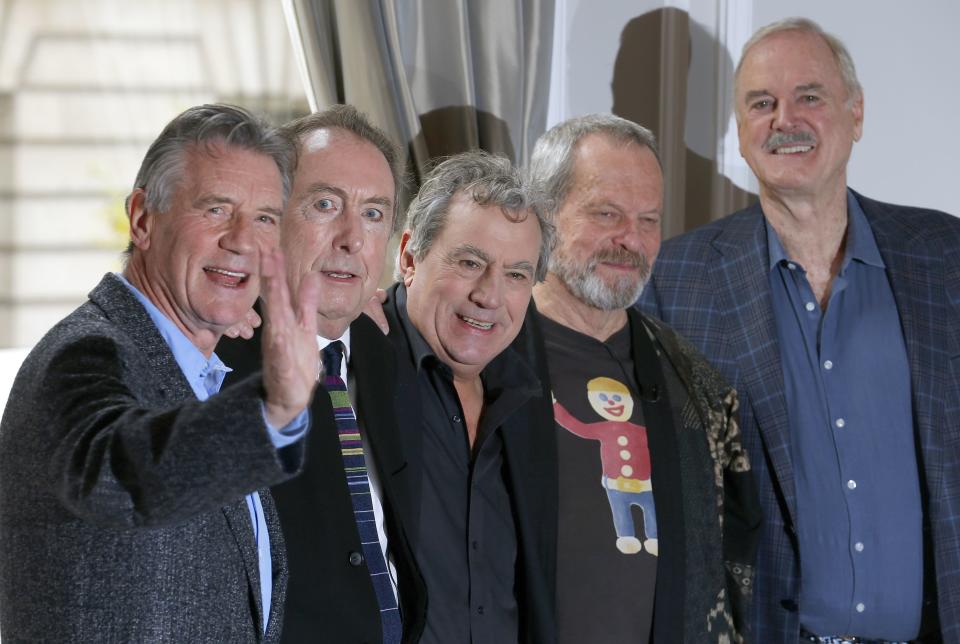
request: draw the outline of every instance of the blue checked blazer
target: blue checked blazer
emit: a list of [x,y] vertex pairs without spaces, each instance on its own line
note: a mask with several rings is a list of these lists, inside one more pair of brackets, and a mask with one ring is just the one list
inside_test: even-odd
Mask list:
[[[768,278],[769,263],[763,214],[758,204],[664,243],[655,265],[653,277],[637,305],[645,312],[661,319],[692,342],[739,392],[742,433],[757,480],[764,520],[757,563],[751,640],[765,644],[798,641],[799,556],[794,525],[796,504],[788,422],[781,363]],[[905,337],[911,373],[913,410],[925,514],[925,539],[928,544],[925,610],[938,616],[944,642],[960,642],[960,219],[941,212],[880,203],[855,194],[873,231],[889,277]]]

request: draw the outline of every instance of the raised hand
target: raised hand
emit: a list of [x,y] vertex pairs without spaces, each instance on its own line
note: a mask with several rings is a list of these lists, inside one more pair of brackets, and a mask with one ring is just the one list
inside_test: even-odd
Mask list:
[[262,337],[263,382],[266,391],[264,404],[268,422],[275,428],[284,427],[300,413],[311,401],[321,368],[316,338],[317,332],[316,312],[320,293],[318,274],[309,273],[301,280],[299,292],[294,303],[286,280],[282,251],[275,249],[261,253],[261,297],[263,302],[265,322]]

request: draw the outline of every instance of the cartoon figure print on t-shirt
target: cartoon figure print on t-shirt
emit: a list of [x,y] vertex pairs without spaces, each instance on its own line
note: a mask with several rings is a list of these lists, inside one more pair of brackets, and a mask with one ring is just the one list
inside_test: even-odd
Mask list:
[[[629,389],[622,383],[609,377],[596,377],[587,382],[587,397],[591,407],[601,419],[595,422],[582,422],[570,414],[558,401],[554,400],[554,413],[557,424],[578,437],[599,441],[602,473],[601,484],[607,495],[617,536],[616,547],[623,554],[635,554],[645,549],[650,554],[656,556],[658,552],[656,518],[650,474],[650,463],[646,427],[630,422],[633,413],[634,401]],[[631,512],[632,505],[641,508],[643,517],[645,541],[639,539]]]

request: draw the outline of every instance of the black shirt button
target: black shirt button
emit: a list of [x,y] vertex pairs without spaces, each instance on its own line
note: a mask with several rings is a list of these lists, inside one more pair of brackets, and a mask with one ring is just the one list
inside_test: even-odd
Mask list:
[[474,550],[477,550],[479,546],[479,545],[478,541],[474,540],[471,545]]
[[361,553],[354,551],[349,553],[349,561],[350,565],[357,567],[363,564],[364,559]]
[[484,607],[481,605],[477,607],[477,611],[479,615],[483,615],[484,613]]

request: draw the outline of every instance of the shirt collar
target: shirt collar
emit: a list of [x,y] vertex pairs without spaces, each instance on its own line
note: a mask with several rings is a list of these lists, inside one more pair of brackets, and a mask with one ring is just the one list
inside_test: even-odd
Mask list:
[[343,347],[344,358],[341,362],[341,377],[346,383],[346,371],[350,356],[351,347],[350,342],[350,327],[348,326],[344,333],[339,338],[333,339],[328,339],[320,335],[316,336],[318,348],[320,352],[330,344],[338,340],[342,343]]
[[115,274],[143,306],[173,355],[174,359],[199,398],[204,399],[219,389],[226,374],[231,371],[214,352],[208,360],[204,355],[160,309],[122,275]]
[[[852,191],[848,189],[847,194],[848,219],[847,232],[847,240],[844,259],[841,268],[841,274],[853,259],[865,264],[881,268],[885,267],[872,230],[860,205]],[[765,223],[767,238],[769,269],[771,270],[781,262],[789,259],[776,231],[765,218]]]

